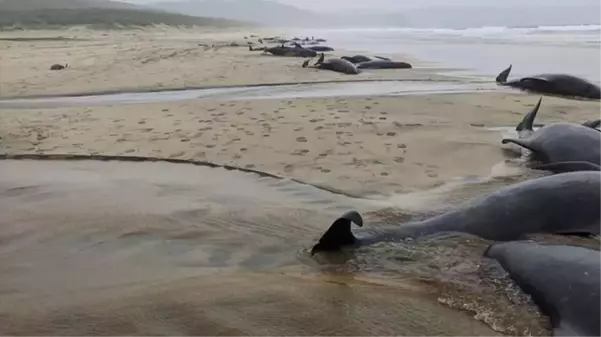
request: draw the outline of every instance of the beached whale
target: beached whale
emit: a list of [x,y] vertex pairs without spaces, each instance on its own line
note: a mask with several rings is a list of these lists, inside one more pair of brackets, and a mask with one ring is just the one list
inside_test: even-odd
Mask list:
[[[295,47],[291,47],[280,45],[281,46],[272,47],[263,49],[264,53],[269,53],[276,56],[302,57],[313,57],[317,56],[317,52],[308,49]],[[252,51],[257,50],[261,50],[261,48],[257,49],[252,48],[249,44],[249,50]]]
[[385,60],[370,60],[372,61],[367,61],[356,64],[358,69],[408,69],[413,67],[409,63]]
[[[330,70],[346,74],[359,74],[360,70],[353,64],[349,61],[337,58],[329,59],[324,62],[324,55],[325,54],[321,53],[320,57],[312,67],[314,68]],[[303,62],[302,67],[305,68],[309,66],[310,59]]]
[[572,75],[564,74],[541,74],[508,81],[507,80],[512,68],[511,65],[496,77],[496,82],[501,85],[517,88],[525,91],[569,97],[577,97],[595,99],[601,99],[601,89],[596,85],[584,79]]
[[67,68],[68,66],[68,64],[63,65],[61,64],[53,64],[50,68],[50,70],[62,70]]
[[360,214],[355,211],[347,212],[333,223],[312,249],[312,254],[322,251],[335,251],[347,246],[368,245],[384,241],[396,241],[444,232],[462,232],[478,236],[488,240],[505,241],[518,239],[526,234],[541,233],[599,235],[601,195],[601,172],[581,171],[553,175],[527,180],[501,188],[487,195],[475,198],[461,205],[454,210],[424,220],[382,229],[364,229],[361,237],[356,237],[351,230],[351,222],[362,227],[363,221]]
[[601,281],[600,272],[600,251],[587,248],[569,245],[545,244],[523,241],[492,244],[483,255],[489,258],[496,259],[524,292],[530,295],[543,314],[550,317],[554,336],[600,336],[600,285]]
[[[569,143],[581,151],[566,153],[570,157],[566,158],[562,156],[558,157],[558,161],[563,161],[564,159],[573,160],[583,158],[579,153],[583,150],[588,152],[585,148],[581,147],[578,139],[582,138],[588,145],[590,137],[585,137],[589,134],[588,132],[582,135],[578,135],[578,131],[582,128],[575,128],[576,132],[574,135],[574,129],[563,126],[555,127],[548,129],[543,129],[546,125],[538,125],[541,127],[536,131],[534,131],[534,121],[540,109],[542,101],[542,96],[535,107],[525,115],[521,122],[515,128],[518,134],[518,139],[505,139],[503,143],[511,146],[508,150],[524,155],[533,153],[528,148],[519,144],[519,141],[524,140],[528,143],[530,142],[529,138],[534,137],[534,145],[540,145],[540,151],[555,154],[550,157],[556,159],[557,153],[562,154],[571,150],[565,148]],[[597,128],[601,123],[601,119],[587,121],[581,124],[583,126],[599,132]],[[544,157],[539,159],[548,164],[550,162]],[[540,131],[540,135],[535,133]],[[549,143],[549,139],[554,140]],[[570,123],[560,123],[563,124],[572,124]],[[555,132],[558,130],[562,132]]]
[[[321,52],[334,51],[334,49],[330,47],[326,46],[308,46],[310,47],[306,47],[306,49],[312,50],[317,52]],[[294,46],[298,48],[305,48],[305,47],[296,42],[294,42],[293,45]]]
[[372,57],[363,55],[356,55],[352,56],[344,56],[340,58],[348,61],[354,64],[359,64],[357,63],[372,61],[377,60],[381,60],[392,61],[388,58],[377,56]]
[[579,124],[562,122],[546,125],[532,132],[532,123],[536,114],[537,109],[528,114],[523,122],[519,125],[518,138],[502,138],[502,144],[511,143],[522,147],[530,151],[530,159],[535,164],[530,167],[555,172],[565,172],[581,170],[601,170],[601,132],[591,127]]
[[310,46],[306,48],[317,52],[323,52],[334,51],[334,48],[327,46]]

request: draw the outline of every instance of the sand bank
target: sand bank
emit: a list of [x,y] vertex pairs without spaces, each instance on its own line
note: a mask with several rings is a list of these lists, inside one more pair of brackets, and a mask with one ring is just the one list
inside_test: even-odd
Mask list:
[[[222,85],[327,81],[350,79],[431,79],[444,78],[421,70],[367,71],[357,76],[301,68],[302,58],[284,57],[275,57],[249,51],[244,37],[252,34],[269,35],[286,34],[280,31],[227,29],[226,30],[158,28],[127,31],[98,31],[76,28],[64,31],[0,32],[0,97],[12,97],[36,95],[51,95],[104,92],[109,91],[138,91]],[[55,63],[69,64],[69,68],[61,71],[49,71],[50,66]],[[395,58],[412,61],[410,57],[399,55]],[[346,53],[341,50],[331,54],[340,56]]]
[[[501,149],[501,132],[488,130],[489,127],[515,126],[540,97],[518,93],[475,93],[467,94],[370,98],[311,98],[291,100],[270,100],[228,101],[204,99],[164,103],[127,105],[107,107],[67,108],[4,111],[0,116],[2,151],[8,153],[52,153],[134,155],[202,160],[250,168],[324,185],[353,193],[387,193],[409,191],[436,186],[457,177],[488,176],[494,166],[506,159]],[[577,122],[600,117],[598,102],[575,101],[546,97],[536,122],[570,121]]]

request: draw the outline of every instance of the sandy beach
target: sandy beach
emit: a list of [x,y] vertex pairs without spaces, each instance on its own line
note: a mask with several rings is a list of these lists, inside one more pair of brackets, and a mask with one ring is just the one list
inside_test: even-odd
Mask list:
[[[74,28],[66,31],[0,32],[0,94],[1,98],[41,95],[60,95],[114,91],[136,91],[228,85],[239,85],[269,83],[310,82],[340,80],[407,79],[435,79],[444,77],[417,70],[402,70],[382,72],[367,72],[357,76],[301,68],[302,58],[263,56],[260,51],[249,52],[247,41],[253,41],[258,46],[256,39],[245,40],[244,37],[253,34],[268,36],[283,34],[274,30],[260,30],[244,31],[227,29],[217,31],[204,29],[192,30],[168,28],[143,29],[131,31],[95,31]],[[50,66],[55,63],[68,64],[68,69],[61,71],[49,71]],[[335,51],[332,55],[344,56],[344,51]],[[405,55],[398,55],[404,60],[415,62]]]
[[[489,175],[495,165],[505,160],[501,147],[501,133],[487,129],[493,127],[514,127],[540,96],[517,93],[478,93],[395,97],[305,98],[300,99],[232,101],[212,99],[97,107],[5,110],[0,115],[2,151],[8,153],[49,153],[133,155],[201,160],[252,168],[360,194],[375,193],[384,194],[428,188],[458,177]],[[300,68],[300,58],[271,57],[249,52],[246,47],[225,47],[232,42],[244,44],[245,31],[196,31],[159,28],[148,31],[101,32],[78,29],[61,32],[2,33],[3,38],[37,38],[50,36],[82,39],[53,41],[0,41],[2,52],[2,97],[89,93],[109,91],[189,87],[187,86],[344,80],[356,80],[357,76]],[[599,103],[546,97],[537,121],[543,123],[562,120],[578,122],[599,117]],[[421,69],[368,72],[358,75],[365,79],[435,79],[443,77]],[[54,72],[47,70],[48,65],[58,62],[70,64],[68,69]],[[279,33],[258,30],[257,34]],[[222,47],[198,47],[202,44]]]
[[[411,247],[393,256],[385,248],[359,266],[356,277],[366,277],[369,287],[346,276],[336,277],[311,264],[298,260],[297,252],[308,247],[332,216],[320,200],[286,204],[285,195],[312,195],[286,186],[273,199],[281,202],[280,208],[265,209],[254,206],[262,189],[272,191],[277,182],[250,184],[244,196],[234,177],[210,182],[245,200],[244,209],[230,209],[230,200],[217,197],[210,203],[198,202],[211,188],[202,174],[186,173],[197,180],[195,189],[183,174],[154,169],[165,181],[146,183],[132,168],[103,181],[93,170],[72,168],[79,179],[31,164],[50,173],[37,174],[38,186],[23,173],[19,188],[7,188],[1,237],[0,270],[6,275],[0,287],[4,300],[0,317],[8,317],[12,325],[0,331],[16,334],[223,334],[227,335],[296,334],[348,335],[377,334],[488,335],[497,333],[540,335],[547,332],[533,306],[510,302],[504,292],[492,292],[496,297],[484,297],[476,291],[443,296],[431,280],[406,293],[394,273],[390,285],[376,285],[369,268],[373,262],[386,261],[404,271]],[[229,99],[225,96],[149,103],[27,108],[0,108],[0,154],[4,156],[28,154],[60,154],[132,156],[196,160],[257,170],[361,196],[377,194],[387,196],[430,189],[456,179],[505,175],[507,155],[502,149],[503,132],[513,130],[541,95],[499,91],[395,96],[312,97],[280,99]],[[247,50],[245,36],[286,34],[276,30],[190,30],[159,27],[153,29],[122,31],[93,31],[76,28],[63,31],[0,32],[0,99],[45,95],[74,95],[109,92],[175,89],[209,86],[359,80],[463,81],[419,67],[422,62],[409,55],[384,55],[411,62],[418,69],[368,72],[352,76],[301,67],[301,58],[271,57]],[[557,121],[582,122],[599,118],[599,102],[544,97],[536,123],[545,124]],[[467,260],[476,271],[484,243],[474,248],[469,238],[462,244],[451,240],[445,251],[433,250],[426,269],[446,259],[451,267],[440,270],[464,273]],[[251,271],[243,262],[289,260],[297,264],[291,269],[267,269],[266,275]],[[70,64],[62,71],[47,70],[54,63]],[[224,258],[233,260],[215,267],[212,259]],[[126,193],[118,193],[122,182],[130,185]],[[13,182],[8,173],[3,184],[10,187]],[[189,187],[187,199],[177,194]],[[339,50],[333,56],[356,52]],[[444,274],[449,281],[457,275]]]

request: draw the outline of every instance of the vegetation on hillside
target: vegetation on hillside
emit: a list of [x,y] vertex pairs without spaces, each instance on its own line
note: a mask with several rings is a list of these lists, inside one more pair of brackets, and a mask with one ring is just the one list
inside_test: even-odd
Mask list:
[[157,25],[161,24],[173,26],[203,26],[224,27],[248,25],[249,24],[238,21],[214,18],[199,17],[163,12],[132,9],[97,8],[87,8],[71,9],[54,8],[50,9],[26,10],[0,10],[0,30],[45,29],[62,28],[68,26],[77,26],[81,25],[96,29],[113,29]]

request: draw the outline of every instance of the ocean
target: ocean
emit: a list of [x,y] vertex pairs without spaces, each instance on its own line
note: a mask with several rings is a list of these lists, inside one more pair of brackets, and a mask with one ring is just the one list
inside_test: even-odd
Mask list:
[[507,27],[482,27],[462,29],[389,28],[359,29],[323,29],[299,30],[291,33],[295,36],[318,36],[327,39],[327,44],[335,48],[371,54],[406,54],[424,62],[418,67],[453,68],[461,73],[488,78],[493,77],[511,64],[513,65],[510,78],[545,73],[567,73],[585,78],[595,83],[601,83],[601,25],[577,25],[573,26]]

